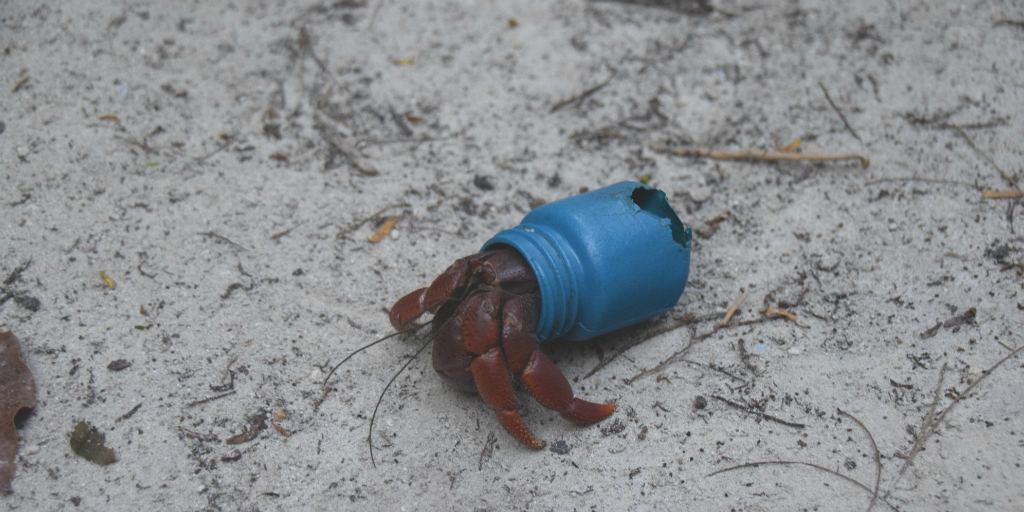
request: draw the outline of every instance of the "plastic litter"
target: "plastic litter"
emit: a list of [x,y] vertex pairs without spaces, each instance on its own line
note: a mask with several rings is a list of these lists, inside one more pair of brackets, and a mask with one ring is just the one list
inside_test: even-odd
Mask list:
[[584,340],[630,325],[663,313],[674,307],[685,287],[688,278],[692,232],[679,219],[662,191],[636,182],[623,182],[541,206],[530,212],[517,227],[500,232],[485,243],[483,251],[497,244],[508,245],[518,250],[532,267],[540,285],[542,308],[536,334],[539,340],[555,339]]

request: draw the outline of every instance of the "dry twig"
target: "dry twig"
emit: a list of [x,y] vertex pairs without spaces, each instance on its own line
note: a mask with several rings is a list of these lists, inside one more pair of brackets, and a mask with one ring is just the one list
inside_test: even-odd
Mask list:
[[[790,465],[798,465],[807,466],[830,474],[851,483],[868,492],[872,492],[872,489],[852,478],[836,471],[816,464],[797,461],[788,461],[780,460],[778,461],[765,461],[753,462],[718,470],[706,476],[709,477],[739,469],[750,468],[755,468],[764,465],[781,465],[785,466]],[[888,506],[898,512],[900,510],[883,498],[883,500]]]
[[938,426],[943,422],[945,415],[966,397],[977,385],[988,377],[1000,366],[1005,362],[1024,350],[1024,344],[1022,346],[1014,350],[994,365],[989,369],[984,371],[982,375],[972,383],[962,392],[957,395],[953,399],[952,403],[942,410],[939,414],[935,415],[929,423],[923,425],[918,439],[915,443],[915,447],[907,458],[899,472],[901,475],[905,470],[913,461],[913,457],[928,438],[934,433]]
[[642,333],[632,340],[610,357],[601,361],[582,378],[588,378],[609,364],[619,356],[636,346],[644,342],[687,325],[691,325],[702,322],[716,319],[724,315],[724,313],[714,313],[697,317],[689,314],[681,320],[667,327],[651,332]]
[[748,296],[750,292],[745,292],[735,301],[727,312],[722,322],[723,325],[726,325],[732,317]]
[[781,160],[792,161],[836,161],[859,160],[863,168],[869,167],[870,160],[868,156],[857,154],[843,154],[835,155],[815,153],[794,153],[760,150],[719,150],[708,148],[670,148],[663,146],[650,146],[651,150],[660,153],[670,153],[680,156],[717,159],[722,160],[754,160],[777,161]]
[[615,78],[616,73],[613,71],[612,75],[602,83],[590,88],[571,98],[558,102],[550,109],[550,113],[553,113],[566,106],[573,103],[580,103],[606,86]]
[[721,330],[729,327],[744,326],[785,317],[778,315],[776,316],[764,316],[750,320],[736,323],[731,326],[727,326],[722,324],[716,324],[712,330],[704,334],[692,336],[690,340],[685,347],[676,352],[651,369],[643,371],[623,381],[628,385],[640,378],[645,377],[660,371],[674,362],[679,361],[694,344],[711,336]]
[[1024,192],[1012,178],[986,153],[976,146],[973,141],[962,128],[954,124],[953,126],[975,151],[999,171],[1003,178],[1020,193],[1024,196]]
[[761,418],[772,421],[787,426],[800,429],[805,428],[805,424],[796,423],[787,421],[755,409],[751,408],[716,395],[712,395],[713,398],[741,411],[759,416]]
[[851,126],[844,115],[831,98],[829,93],[821,81],[819,81],[819,85],[823,92],[827,101],[838,115],[842,121],[845,127],[857,140],[863,144],[863,141]]
[[873,447],[874,457],[874,461],[876,465],[876,480],[874,485],[872,498],[866,511],[867,512],[871,511],[877,499],[880,485],[881,469],[880,453],[872,434],[860,420],[848,413],[840,409],[838,411],[840,415],[848,417],[857,423],[866,433]]

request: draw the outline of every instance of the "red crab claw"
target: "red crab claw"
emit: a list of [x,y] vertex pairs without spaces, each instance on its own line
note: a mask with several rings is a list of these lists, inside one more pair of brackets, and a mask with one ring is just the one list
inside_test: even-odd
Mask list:
[[421,288],[403,297],[396,302],[391,309],[389,317],[391,324],[398,330],[404,329],[426,312],[424,304],[424,299],[428,288]]
[[392,324],[398,330],[406,328],[414,321],[427,312],[435,313],[439,307],[455,295],[461,295],[473,277],[479,275],[487,279],[487,285],[493,278],[493,271],[488,272],[485,267],[490,268],[485,262],[494,252],[484,252],[459,259],[434,280],[430,287],[419,289],[399,299],[392,307],[389,317]]

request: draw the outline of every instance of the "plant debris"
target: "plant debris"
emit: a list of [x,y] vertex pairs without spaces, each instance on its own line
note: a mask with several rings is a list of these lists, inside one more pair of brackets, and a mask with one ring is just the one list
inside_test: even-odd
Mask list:
[[859,160],[862,168],[867,168],[871,162],[868,156],[857,154],[839,154],[835,155],[815,153],[797,153],[760,150],[722,150],[696,147],[690,148],[672,148],[661,146],[650,146],[651,150],[660,153],[671,153],[679,156],[716,159],[721,160],[750,160],[773,161],[785,160],[794,161],[816,161],[820,162],[829,161]]
[[115,290],[116,285],[113,279],[108,276],[102,269],[99,273],[100,276],[104,281],[110,290]]
[[70,445],[75,454],[89,461],[97,464],[103,466],[111,464],[118,461],[113,450],[105,446],[105,435],[87,422],[83,421],[76,425],[70,439]]
[[478,470],[482,470],[483,463],[490,458],[493,454],[494,446],[497,440],[496,436],[493,432],[489,432],[488,437],[483,448],[482,449],[479,457],[478,466]]
[[961,315],[952,318],[946,321],[942,325],[946,328],[950,328],[966,324],[974,323],[977,311],[972,307]]
[[940,328],[953,328],[967,324],[972,324],[975,322],[977,310],[972,307],[963,313],[962,315],[956,316],[945,321],[946,322],[939,321],[932,327],[919,334],[920,339],[928,339],[934,337],[938,332]]
[[561,440],[560,441],[556,441],[551,445],[549,449],[553,452],[557,454],[563,455],[569,453],[571,447],[565,441]]
[[132,363],[124,359],[118,359],[108,364],[107,368],[108,370],[116,372],[124,370],[130,367]]
[[742,304],[748,296],[749,292],[744,292],[733,304],[727,312],[722,322],[723,325],[726,325]]
[[369,242],[373,243],[377,243],[381,241],[391,233],[400,218],[397,216],[389,216],[380,226],[374,234],[369,238]]
[[20,356],[20,345],[16,337],[10,332],[2,332],[0,336],[0,415],[4,416],[0,424],[0,490],[10,491],[15,472],[15,462],[18,446],[18,437],[14,419],[17,413],[24,408],[33,408],[35,404],[35,388],[33,376]]
[[226,440],[225,443],[231,445],[246,443],[255,439],[259,434],[261,432],[267,428],[265,418],[261,418],[260,422],[244,432],[231,437]]

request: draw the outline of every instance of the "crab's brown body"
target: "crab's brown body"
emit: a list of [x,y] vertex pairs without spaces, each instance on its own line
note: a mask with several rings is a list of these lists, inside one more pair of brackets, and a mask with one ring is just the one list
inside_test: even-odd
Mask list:
[[537,281],[529,265],[517,251],[508,246],[459,259],[434,281],[430,287],[417,290],[396,301],[390,312],[391,323],[398,329],[405,328],[426,312],[434,313],[432,365],[439,374],[459,389],[478,392],[495,411],[501,425],[522,444],[532,448],[541,448],[546,444],[536,439],[525,425],[518,412],[512,382],[513,376],[519,379],[531,395],[543,406],[578,424],[587,425],[604,419],[615,410],[614,404],[598,404],[575,398],[570,384],[560,371],[539,348],[535,330],[540,313],[541,299]]

